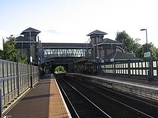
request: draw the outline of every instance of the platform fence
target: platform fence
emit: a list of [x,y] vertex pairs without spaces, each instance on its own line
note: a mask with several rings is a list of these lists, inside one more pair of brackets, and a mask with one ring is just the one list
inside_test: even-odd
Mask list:
[[124,77],[140,79],[145,79],[149,81],[158,81],[158,62],[157,60],[155,60],[150,61],[141,61],[135,62],[137,61],[133,62],[129,61],[125,62],[117,62],[117,63],[115,62],[106,64],[102,64],[100,65],[101,69],[101,71],[102,71],[104,75],[108,75],[120,77]]
[[[31,83],[34,84],[39,80],[39,73],[38,66],[35,66],[31,65],[32,71],[31,73],[30,70],[30,65],[26,64],[22,64],[17,62],[13,62],[4,60],[0,60],[0,80],[1,98],[1,111],[4,108],[22,94],[27,90],[29,89],[31,85],[30,85]],[[32,75],[32,79],[29,78],[31,78],[30,76]],[[32,81],[32,82],[29,81],[33,80]]]

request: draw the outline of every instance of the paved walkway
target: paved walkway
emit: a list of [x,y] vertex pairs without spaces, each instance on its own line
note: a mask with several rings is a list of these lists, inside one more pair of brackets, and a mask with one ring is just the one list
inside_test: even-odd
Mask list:
[[70,115],[67,109],[57,85],[56,82],[55,78],[50,75],[48,75],[38,83],[35,87],[31,89],[25,97],[21,99],[21,100],[12,110],[8,112],[7,116],[11,116],[11,118],[70,118]]

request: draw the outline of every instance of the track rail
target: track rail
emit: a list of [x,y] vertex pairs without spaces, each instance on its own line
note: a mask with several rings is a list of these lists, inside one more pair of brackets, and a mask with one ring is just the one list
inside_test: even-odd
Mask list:
[[77,81],[81,84],[88,87],[89,85],[89,88],[93,88],[93,90],[100,92],[102,94],[112,98],[113,99],[132,108],[132,109],[136,110],[141,113],[145,114],[150,117],[157,117],[158,115],[158,103],[156,102],[145,99],[135,96],[133,96],[130,94],[125,93],[111,89],[107,88],[104,87],[93,83],[87,83],[83,81],[81,82]]
[[72,117],[82,118],[85,117],[90,117],[107,118],[111,118],[111,116],[109,115],[93,102],[84,95],[74,87],[74,86],[67,82],[62,80],[63,81],[59,80],[56,82],[58,82],[60,89],[61,87],[62,92],[64,95],[69,105],[68,104]]
[[[99,110],[106,115],[106,117],[120,118],[125,117],[131,118],[135,117],[144,118],[153,118],[153,116],[145,113],[146,112],[140,111],[140,110],[133,107],[118,100],[110,96],[104,94],[106,93],[99,92],[102,90],[101,88],[97,90],[95,86],[90,85],[86,84],[85,86],[84,82],[79,82],[73,81],[71,80],[75,78],[70,79],[69,77],[64,78],[64,80],[67,82],[63,82],[63,79],[57,79],[61,82],[58,82],[62,88],[65,92],[62,93],[66,93],[67,98],[69,102],[69,106],[71,106],[71,110],[73,105],[73,110],[78,114],[80,113],[78,113],[76,109],[77,107],[75,106],[73,101],[78,101],[75,103],[79,104],[83,104],[83,100],[82,102],[78,99],[74,100],[71,98],[80,98],[75,94],[70,92],[73,90],[69,89],[72,88],[83,97],[83,95],[85,100],[86,98],[86,101],[84,102],[88,103],[88,101],[91,105],[95,106],[97,109],[101,109]],[[82,115],[83,114],[87,113],[88,115],[88,111],[85,108],[85,105],[83,105],[84,107],[79,110],[80,111],[82,111]],[[66,90],[67,86],[71,87],[68,89]],[[91,115],[92,113],[93,112],[89,112]],[[93,117],[96,115],[92,115]],[[117,97],[117,95],[114,96]],[[94,113],[96,112],[94,111],[93,111]],[[105,91],[105,89],[103,90]],[[77,115],[79,116],[81,115]],[[74,95],[71,95],[72,94]]]

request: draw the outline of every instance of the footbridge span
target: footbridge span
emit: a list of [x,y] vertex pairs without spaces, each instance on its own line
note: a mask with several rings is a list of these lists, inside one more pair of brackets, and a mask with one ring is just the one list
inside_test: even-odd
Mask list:
[[83,58],[87,56],[88,54],[87,55],[87,50],[91,48],[87,45],[89,44],[83,43],[42,43],[43,48],[44,56],[42,63],[44,69],[48,71],[50,72],[48,73],[53,73],[56,67],[59,66],[64,66],[66,71],[69,72],[73,72],[74,65],[75,61],[80,60],[78,59]]

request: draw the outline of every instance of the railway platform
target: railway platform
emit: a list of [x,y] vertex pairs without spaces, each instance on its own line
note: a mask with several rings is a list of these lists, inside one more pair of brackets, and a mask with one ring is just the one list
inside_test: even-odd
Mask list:
[[34,86],[14,107],[3,117],[5,118],[71,118],[71,116],[69,112],[63,99],[57,84],[55,79],[53,75],[51,73],[50,75],[46,75],[45,77],[41,79],[41,81]]
[[158,102],[158,82],[150,81],[150,82],[145,80],[144,78],[144,80],[128,78],[120,77],[107,76],[99,75],[86,75],[75,73],[69,73],[68,75],[77,77],[77,76],[81,78],[84,77],[82,78],[86,77],[87,80],[85,81],[90,81],[96,83],[94,84],[99,84],[99,85],[114,89],[118,91],[120,91],[143,98],[144,98],[154,101]]
[[[7,117],[5,118],[71,118],[71,116],[67,107],[64,101],[57,84],[53,74],[49,74],[51,75],[47,75],[42,78],[41,81],[34,86],[34,88],[30,89],[30,91],[9,111],[6,115]],[[156,82],[150,82],[142,80],[131,79],[127,78],[118,77],[102,76],[96,76],[86,75],[74,73],[69,73],[70,75],[72,74],[92,77],[93,78],[99,78],[109,81],[116,81],[126,83],[128,84],[139,85],[143,87],[151,87],[157,90],[158,88],[158,83]],[[130,92],[132,92],[131,90],[131,86],[129,86],[130,88]],[[127,86],[124,88],[128,89]],[[145,94],[142,91],[143,95]],[[122,85],[122,84],[123,83],[119,84]]]

